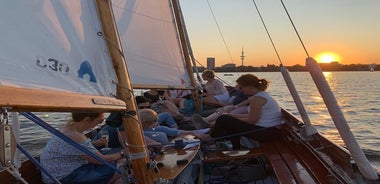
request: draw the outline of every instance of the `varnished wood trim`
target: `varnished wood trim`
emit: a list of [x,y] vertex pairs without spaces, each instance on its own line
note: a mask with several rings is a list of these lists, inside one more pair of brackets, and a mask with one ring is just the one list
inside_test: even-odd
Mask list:
[[225,161],[232,160],[238,160],[248,158],[256,158],[265,154],[265,150],[261,147],[257,148],[255,148],[248,150],[240,150],[224,151],[220,151],[207,153],[203,156],[203,160],[202,161],[206,163],[215,162]]
[[280,154],[278,152],[274,145],[275,144],[270,144],[268,143],[264,145],[262,143],[262,146],[264,146],[267,154],[266,155],[273,170],[280,184],[295,184],[297,183],[296,180],[284,161]]
[[58,91],[50,91],[35,89],[27,89],[14,87],[0,86],[0,107],[10,107],[9,111],[16,111],[21,112],[21,111],[44,112],[60,112],[83,111],[116,111],[125,110],[126,108],[125,102],[112,97],[96,96],[86,95],[66,92]]
[[[195,147],[190,149],[184,150],[180,149],[176,149],[172,147],[168,147],[168,148],[164,153],[164,154],[156,156],[155,160],[159,163],[159,162],[163,164],[163,165],[160,169],[160,176],[165,179],[172,180],[176,178],[190,163],[198,153],[200,145]],[[189,161],[186,164],[180,165],[177,164],[177,160],[182,160],[185,159]]]

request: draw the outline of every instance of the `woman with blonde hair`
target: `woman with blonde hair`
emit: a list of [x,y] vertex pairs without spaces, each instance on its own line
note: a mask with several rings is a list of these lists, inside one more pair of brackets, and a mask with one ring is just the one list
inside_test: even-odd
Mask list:
[[138,112],[142,126],[144,130],[144,135],[145,133],[154,132],[162,132],[166,133],[167,136],[174,137],[187,135],[191,135],[198,136],[198,134],[203,134],[207,133],[210,129],[210,128],[201,129],[197,130],[181,130],[176,128],[172,128],[165,126],[159,126],[157,121],[158,119],[157,114],[154,110],[150,109],[139,109]]
[[224,85],[220,80],[216,79],[215,78],[215,72],[212,70],[204,70],[202,74],[202,78],[207,81],[203,88],[205,91],[202,95],[202,100],[203,104],[213,106],[218,106],[218,107],[227,105],[230,96],[228,91]]

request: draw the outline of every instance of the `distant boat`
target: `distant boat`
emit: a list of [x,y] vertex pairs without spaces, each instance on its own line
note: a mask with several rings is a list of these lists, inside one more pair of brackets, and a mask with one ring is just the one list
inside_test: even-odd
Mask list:
[[232,76],[234,75],[230,73],[226,73],[226,74],[223,75],[225,76]]
[[374,72],[375,70],[376,64],[372,64],[368,65],[370,72]]

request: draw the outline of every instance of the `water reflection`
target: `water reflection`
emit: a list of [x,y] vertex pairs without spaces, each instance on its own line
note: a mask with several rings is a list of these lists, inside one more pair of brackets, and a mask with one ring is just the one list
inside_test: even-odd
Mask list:
[[325,131],[321,134],[323,135],[330,140],[337,144],[341,146],[345,146],[345,144],[341,138],[337,129],[330,129]]
[[337,83],[335,75],[331,72],[323,72],[323,74],[327,82],[330,87],[331,90],[334,91],[335,91],[336,87],[336,83]]

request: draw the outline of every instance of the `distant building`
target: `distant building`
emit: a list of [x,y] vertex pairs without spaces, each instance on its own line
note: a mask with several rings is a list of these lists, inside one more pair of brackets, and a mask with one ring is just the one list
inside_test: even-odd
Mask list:
[[223,65],[222,64],[221,68],[235,68],[236,66],[236,64],[230,63],[227,64]]
[[207,69],[214,69],[215,67],[215,58],[211,57],[207,57]]

